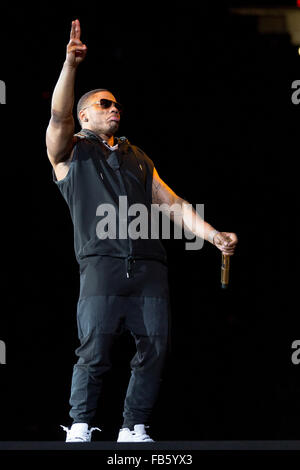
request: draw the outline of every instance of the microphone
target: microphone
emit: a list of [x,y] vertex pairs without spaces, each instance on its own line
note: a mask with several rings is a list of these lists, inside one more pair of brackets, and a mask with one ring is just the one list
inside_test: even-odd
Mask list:
[[230,257],[229,255],[225,255],[222,251],[222,255],[221,274],[221,285],[222,289],[226,289],[228,287],[229,281],[229,275],[230,261]]

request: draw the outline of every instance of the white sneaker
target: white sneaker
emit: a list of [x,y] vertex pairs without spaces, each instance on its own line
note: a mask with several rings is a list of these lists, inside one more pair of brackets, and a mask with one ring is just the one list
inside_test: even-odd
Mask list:
[[134,430],[130,432],[129,428],[124,428],[120,429],[119,434],[117,441],[118,442],[154,442],[146,432],[144,424],[137,424],[139,425],[134,425]]
[[88,429],[88,424],[86,423],[74,423],[71,427],[70,429],[66,427],[61,425],[62,429],[67,432],[66,442],[91,442],[91,436],[93,431],[96,430],[101,431],[100,429],[95,427]]

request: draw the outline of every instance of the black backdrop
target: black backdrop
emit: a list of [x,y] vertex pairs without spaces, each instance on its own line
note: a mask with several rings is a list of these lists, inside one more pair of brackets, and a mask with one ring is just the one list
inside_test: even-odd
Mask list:
[[[291,102],[291,83],[299,78],[299,57],[288,36],[258,35],[256,19],[232,15],[228,4],[199,7],[174,3],[164,13],[155,5],[136,8],[90,5],[81,8],[44,2],[41,6],[7,6],[4,16],[1,79],[6,82],[7,104],[1,107],[2,227],[2,304],[0,320],[0,339],[7,344],[7,365],[0,365],[0,438],[4,440],[61,440],[65,437],[58,425],[68,423],[70,380],[77,346],[76,307],[79,286],[78,269],[74,256],[72,226],[67,206],[53,183],[45,146],[45,132],[50,116],[51,95],[63,64],[72,19],[80,18],[83,40],[88,46],[88,55],[78,71],[76,86],[76,100],[89,89],[108,87],[126,109],[119,133],[144,150],[154,162],[159,174],[175,192],[193,204],[205,203],[205,220],[220,230],[237,232],[240,243],[231,263],[230,289],[225,292],[220,289],[220,252],[206,242],[200,251],[185,251],[183,241],[164,241],[168,254],[172,312],[172,353],[168,361],[159,401],[153,415],[152,434],[158,440],[247,439],[299,439],[300,366],[291,363],[292,342],[300,337],[295,266],[297,249],[296,212],[297,180],[295,163],[298,156],[296,141],[300,108]],[[100,439],[115,440],[121,420],[122,406],[130,371],[128,363],[135,350],[130,336],[124,336],[115,348],[113,369],[107,377],[103,400],[99,405],[97,424],[104,430]]]

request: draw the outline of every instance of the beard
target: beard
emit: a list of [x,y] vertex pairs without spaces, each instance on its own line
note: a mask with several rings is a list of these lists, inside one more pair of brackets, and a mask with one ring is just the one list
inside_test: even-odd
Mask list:
[[119,126],[119,122],[115,121],[109,121],[108,124],[108,128],[110,133],[113,135],[118,131]]

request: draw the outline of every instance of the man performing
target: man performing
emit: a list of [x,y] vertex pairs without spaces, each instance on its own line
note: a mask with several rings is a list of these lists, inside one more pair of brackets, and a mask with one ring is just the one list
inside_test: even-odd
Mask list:
[[[111,349],[115,338],[127,329],[135,339],[136,353],[131,362],[131,375],[124,403],[123,424],[118,436],[118,442],[153,442],[146,431],[154,405],[157,399],[168,347],[169,313],[168,269],[165,249],[158,238],[132,237],[102,237],[99,233],[99,208],[100,204],[109,204],[116,209],[118,229],[124,222],[119,213],[119,197],[124,196],[128,202],[128,207],[136,203],[142,204],[150,210],[152,204],[164,204],[169,207],[176,203],[182,220],[182,226],[187,226],[193,234],[213,244],[225,254],[233,255],[238,237],[233,233],[219,232],[201,218],[194,209],[186,210],[188,203],[174,193],[159,177],[153,163],[141,149],[129,143],[127,139],[115,137],[119,125],[122,108],[108,89],[94,89],[81,97],[77,107],[77,114],[82,130],[74,135],[74,122],[73,115],[75,75],[78,66],[86,56],[87,48],[80,40],[80,23],[76,19],[72,24],[65,62],[52,97],[51,117],[46,134],[47,153],[53,168],[53,178],[69,207],[74,227],[74,248],[80,271],[80,291],[77,309],[77,322],[80,345],[75,352],[79,358],[73,369],[70,402],[70,415],[73,421],[71,428],[62,427],[67,433],[66,442],[90,442],[93,423],[105,373],[111,368]],[[174,215],[170,210],[169,217],[174,221]],[[128,215],[127,228],[131,219]]]

